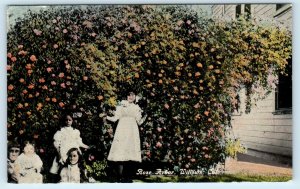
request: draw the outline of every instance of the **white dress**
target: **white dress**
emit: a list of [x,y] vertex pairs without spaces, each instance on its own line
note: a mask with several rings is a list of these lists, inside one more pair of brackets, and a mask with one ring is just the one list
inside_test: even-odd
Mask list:
[[139,125],[143,122],[141,113],[142,113],[141,108],[137,105],[133,103],[129,103],[128,101],[122,101],[120,106],[117,106],[114,117],[107,117],[107,119],[111,121],[115,121],[119,120],[114,136],[114,137],[108,157],[108,160],[113,161],[134,161],[141,162],[141,156],[140,141],[138,125]]
[[18,183],[42,183],[43,181],[43,177],[40,173],[43,163],[39,156],[36,154],[25,155],[23,152],[20,156],[16,159],[15,164],[18,169],[18,171],[17,171],[19,175]]
[[72,127],[64,127],[59,130],[59,132],[58,130],[54,136],[54,145],[59,152],[62,160],[64,163],[68,157],[67,155],[68,151],[72,148],[76,148],[80,150],[80,147],[83,147],[84,145],[80,136],[80,134],[79,130],[75,129]]
[[78,166],[78,164],[74,164],[76,165],[68,165],[68,166],[63,168],[60,173],[61,179],[60,183],[80,183],[80,170]]
[[[67,155],[68,151],[72,148],[77,148],[80,152],[81,154],[80,147],[84,147],[86,145],[82,142],[82,138],[80,136],[80,131],[70,126],[68,127],[64,127],[55,133],[54,138],[54,145],[55,147],[58,151],[60,155],[61,159],[57,160],[62,164],[65,163],[68,157]],[[56,174],[58,173],[59,166],[55,156],[52,166],[50,170],[51,173]]]

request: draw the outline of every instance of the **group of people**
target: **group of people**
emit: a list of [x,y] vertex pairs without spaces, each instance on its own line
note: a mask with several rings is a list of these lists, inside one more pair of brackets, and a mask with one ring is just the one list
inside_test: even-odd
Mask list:
[[[106,114],[102,114],[102,118],[114,122],[118,121],[110,151],[107,160],[117,164],[117,174],[120,182],[123,181],[124,164],[129,161],[137,162],[141,162],[141,153],[139,131],[138,127],[145,119],[142,115],[142,109],[135,103],[136,97],[134,92],[129,92],[127,96],[127,100],[122,100],[119,106],[117,106],[113,116],[109,116]],[[49,172],[56,178],[57,182],[79,183],[88,181],[86,170],[84,167],[81,149],[89,149],[89,146],[83,143],[79,130],[72,127],[73,119],[71,115],[65,115],[65,125],[54,134],[54,146],[57,152]],[[8,182],[15,183],[43,183],[43,177],[41,173],[43,165],[41,158],[35,153],[35,145],[28,141],[24,145],[23,151],[21,154],[21,147],[16,143],[9,144],[8,149]]]

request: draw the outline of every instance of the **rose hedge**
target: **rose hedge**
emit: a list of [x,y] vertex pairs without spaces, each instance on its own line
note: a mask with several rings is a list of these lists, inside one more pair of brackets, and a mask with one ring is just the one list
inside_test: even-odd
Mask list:
[[17,23],[8,34],[8,140],[17,138],[21,140],[32,137],[39,143],[40,154],[51,149],[53,133],[58,129],[60,116],[67,110],[76,113],[80,112],[83,116],[77,119],[77,125],[86,143],[96,145],[99,158],[106,158],[112,138],[113,125],[102,121],[97,115],[114,107],[127,90],[134,89],[142,98],[139,102],[148,119],[140,128],[144,162],[166,162],[171,169],[188,168],[207,170],[225,159],[226,134],[230,129],[231,113],[238,103],[237,94],[241,88],[247,87],[247,110],[251,109],[251,96],[256,93],[258,85],[267,92],[271,90],[276,79],[269,79],[284,70],[291,52],[291,34],[277,27],[263,27],[251,20],[241,19],[229,22],[219,22],[206,18],[184,7],[164,6],[94,6],[80,9],[75,7],[63,9],[50,9],[36,13],[30,13]]

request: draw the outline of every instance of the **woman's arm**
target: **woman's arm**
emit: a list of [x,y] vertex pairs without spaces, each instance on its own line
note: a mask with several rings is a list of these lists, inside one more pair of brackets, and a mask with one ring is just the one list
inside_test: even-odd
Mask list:
[[137,110],[136,114],[135,118],[136,116],[136,121],[138,125],[141,125],[145,120],[147,116],[145,115],[146,116],[142,117],[142,112],[141,108],[137,105]]
[[115,113],[114,111],[114,116],[109,116],[105,117],[107,118],[107,120],[114,122],[116,122],[121,116],[121,107],[119,106],[117,106],[116,109]]

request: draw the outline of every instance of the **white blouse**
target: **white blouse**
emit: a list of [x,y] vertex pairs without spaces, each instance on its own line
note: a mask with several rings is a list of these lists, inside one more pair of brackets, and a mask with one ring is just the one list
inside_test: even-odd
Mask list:
[[122,118],[127,117],[131,117],[135,119],[137,124],[140,125],[142,124],[144,120],[142,117],[142,111],[140,107],[136,104],[132,103],[130,103],[126,100],[122,100],[119,106],[116,107],[116,111],[114,112],[114,116],[112,117],[108,116],[107,119],[114,122]]
[[58,151],[60,153],[61,159],[59,160],[61,163],[66,162],[67,158],[67,152],[72,148],[76,148],[80,150],[80,147],[84,147],[85,145],[82,141],[79,130],[75,129],[72,127],[64,127],[55,133],[54,138],[54,145],[55,147]]
[[80,183],[80,170],[78,166],[78,164],[74,164],[76,165],[69,165],[66,167],[64,167],[61,171],[60,175],[61,177],[61,181],[59,182],[64,183]]

